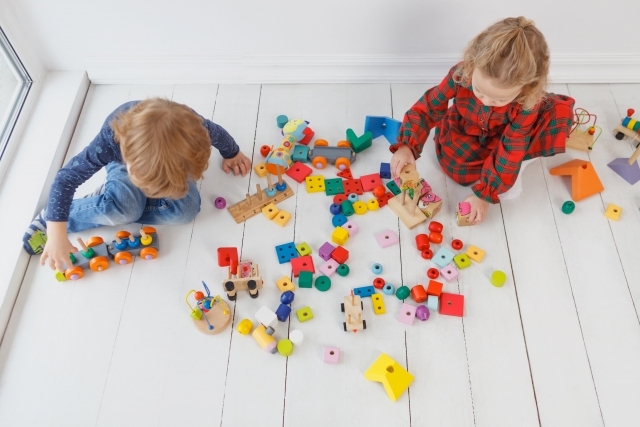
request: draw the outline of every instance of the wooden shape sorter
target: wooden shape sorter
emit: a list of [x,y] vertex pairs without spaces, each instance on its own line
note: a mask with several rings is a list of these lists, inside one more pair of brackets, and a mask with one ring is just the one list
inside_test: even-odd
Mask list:
[[424,222],[429,218],[433,218],[440,211],[442,204],[441,198],[431,192],[431,188],[428,183],[418,175],[414,165],[408,164],[402,168],[399,178],[396,178],[396,183],[402,192],[387,202],[390,207],[408,229],[412,229]]
[[567,175],[571,176],[572,182],[572,196],[573,201],[578,201],[598,193],[605,190],[591,162],[576,159],[553,168],[548,172],[552,175]]
[[[294,193],[290,186],[283,179],[278,169],[278,182],[274,187],[271,182],[271,175],[267,175],[268,189],[274,192],[270,197],[265,189],[261,189],[259,184],[256,184],[257,193],[253,195],[246,193],[246,199],[227,208],[237,224],[241,223],[254,216],[261,213],[263,208],[271,203],[276,204],[281,202],[293,196]],[[277,188],[283,188],[281,191]]]

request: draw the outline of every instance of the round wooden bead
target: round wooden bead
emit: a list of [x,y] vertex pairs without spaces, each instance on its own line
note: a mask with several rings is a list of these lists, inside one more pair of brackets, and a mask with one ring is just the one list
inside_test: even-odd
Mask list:
[[442,243],[443,237],[439,232],[435,232],[431,231],[429,235],[429,240],[431,243],[438,244]]
[[431,249],[427,249],[421,252],[422,259],[423,258],[428,260],[432,259],[433,255],[433,253]]
[[329,277],[325,276],[318,276],[315,281],[315,285],[318,290],[322,292],[325,292],[330,289],[331,285],[331,281]]
[[342,226],[344,224],[348,221],[345,215],[341,214],[338,214],[334,216],[332,220],[332,223],[334,227]]
[[427,272],[427,276],[431,279],[435,279],[439,277],[439,271],[435,268],[429,268]]
[[425,234],[418,234],[415,238],[417,250],[423,251],[430,248],[429,240],[429,237]]
[[224,209],[226,206],[226,201],[223,197],[219,197],[215,199],[214,203],[216,208],[219,209]]
[[270,188],[266,188],[265,191],[266,195],[270,197],[274,196],[277,192],[275,185]]
[[267,157],[271,150],[269,145],[264,145],[260,147],[260,152],[263,157]]
[[295,297],[295,294],[291,291],[288,290],[288,291],[283,292],[280,298],[280,302],[283,304],[287,304],[288,305],[292,303]]
[[566,214],[571,214],[575,209],[575,203],[571,201],[566,201],[562,206],[562,212]]
[[357,194],[353,193],[352,193],[348,195],[348,200],[352,202],[353,203],[357,201],[358,201],[359,198]]
[[415,315],[419,320],[424,321],[428,320],[430,315],[430,313],[427,307],[423,305],[419,305],[416,309]]
[[334,215],[340,214],[341,212],[341,208],[340,204],[334,203],[330,205],[330,213]]
[[373,189],[373,195],[377,198],[379,198],[383,196],[385,192],[385,187],[381,185],[377,186]]
[[400,300],[404,300],[409,297],[410,293],[411,293],[408,287],[406,286],[400,286],[396,292],[396,297]]
[[372,266],[372,272],[375,274],[381,274],[383,270],[382,264],[376,263]]
[[275,186],[278,191],[284,191],[287,187],[286,181],[285,183],[284,181],[281,183],[276,183],[276,185]]
[[301,346],[304,340],[304,335],[302,331],[295,329],[296,330],[292,330],[289,334],[289,339],[293,344],[295,347]]
[[333,199],[333,203],[340,204],[346,200],[347,200],[347,196],[343,194],[337,194],[339,195],[335,195]]
[[286,124],[289,120],[287,116],[285,115],[281,115],[277,116],[277,126],[282,129]]
[[353,203],[353,208],[356,214],[361,215],[365,214],[368,211],[367,204],[362,201],[357,201]]
[[347,264],[341,264],[337,269],[338,274],[343,277],[347,276],[349,274],[350,270]]
[[243,319],[238,325],[237,329],[240,334],[245,335],[249,334],[251,331],[253,327],[253,323],[248,319]]
[[504,284],[506,280],[506,274],[501,271],[497,270],[492,273],[491,278],[490,280],[493,286],[498,287],[502,287]]
[[428,227],[429,231],[435,232],[437,233],[441,233],[443,229],[443,225],[440,223],[435,221],[431,221]]
[[278,342],[277,347],[278,353],[279,353],[283,356],[287,357],[291,355],[293,352],[293,343],[288,339],[283,339]]
[[458,239],[454,239],[451,243],[452,248],[456,250],[461,250],[463,247],[463,243],[462,241]]
[[373,284],[374,288],[379,289],[383,289],[385,284],[385,283],[384,279],[380,278],[376,278],[375,280],[374,278]]
[[383,293],[387,295],[393,295],[395,292],[395,287],[391,284],[388,283],[384,285],[383,289]]
[[375,199],[371,199],[367,202],[367,206],[368,210],[373,211],[374,211],[378,210],[379,206],[379,202]]

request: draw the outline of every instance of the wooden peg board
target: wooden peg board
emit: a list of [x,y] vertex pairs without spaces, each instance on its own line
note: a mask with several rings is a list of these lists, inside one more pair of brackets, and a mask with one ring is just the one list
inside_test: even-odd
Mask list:
[[270,197],[266,195],[266,190],[260,188],[258,184],[257,189],[257,193],[253,195],[247,194],[246,199],[231,206],[228,209],[235,221],[239,224],[256,215],[261,213],[263,208],[271,203],[276,204],[281,202],[293,196],[294,192],[288,183],[286,189],[283,191],[277,191],[275,195]]

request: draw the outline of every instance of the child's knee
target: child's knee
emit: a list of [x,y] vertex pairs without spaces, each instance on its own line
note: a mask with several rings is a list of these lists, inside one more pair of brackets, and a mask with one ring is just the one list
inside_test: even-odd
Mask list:
[[113,224],[111,225],[120,225],[134,223],[141,217],[144,211],[146,203],[146,196],[138,189],[132,185],[127,185],[120,182],[115,182],[106,186],[104,197],[108,208],[105,213]]
[[178,224],[190,223],[200,211],[201,207],[201,198],[196,186],[195,185],[192,188],[190,185],[190,190],[187,196],[174,203],[174,213],[172,222]]

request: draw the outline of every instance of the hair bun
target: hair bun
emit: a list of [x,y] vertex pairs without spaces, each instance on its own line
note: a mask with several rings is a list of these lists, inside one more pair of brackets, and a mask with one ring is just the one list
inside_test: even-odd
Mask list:
[[518,20],[518,24],[519,28],[526,29],[527,27],[535,25],[533,20],[532,21],[522,16],[517,18]]

